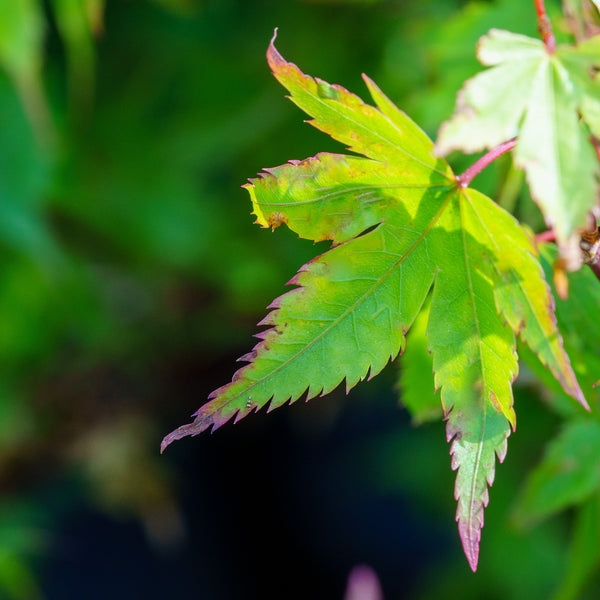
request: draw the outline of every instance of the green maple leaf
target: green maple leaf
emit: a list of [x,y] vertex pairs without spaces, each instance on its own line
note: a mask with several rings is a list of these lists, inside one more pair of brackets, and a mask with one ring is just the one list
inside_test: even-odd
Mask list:
[[435,387],[433,371],[433,358],[428,350],[427,326],[429,319],[429,308],[426,304],[416,318],[407,336],[407,345],[402,357],[402,362],[399,379],[399,387],[401,402],[411,415],[413,424],[418,425],[431,421],[439,420],[442,413],[439,397],[435,393]]
[[410,119],[390,102],[370,79],[364,78],[377,107],[370,106],[343,88],[305,75],[293,64],[286,62],[271,43],[266,57],[276,78],[290,91],[292,101],[314,118],[310,123],[362,156],[324,154],[269,169],[247,184],[257,223],[266,228],[285,224],[302,238],[333,241],[333,248],[304,265],[289,283],[295,288],[272,303],[255,349],[240,359],[248,363],[233,376],[233,381],[213,392],[191,422],[165,437],[163,448],[176,439],[218,427],[235,416],[235,421],[268,404],[272,409],[307,394],[307,399],[333,391],[345,378],[348,390],[365,378],[374,376],[403,350],[406,334],[432,290],[428,332],[436,385],[440,389],[456,479],[457,519],[463,546],[472,569],[476,568],[481,527],[495,468],[495,458],[504,459],[507,438],[515,422],[511,384],[517,374],[516,331],[571,395],[585,403],[555,325],[550,294],[530,238],[512,217],[479,192],[461,187],[445,160],[434,157],[432,142]]
[[589,134],[600,137],[600,82],[595,74],[600,65],[600,35],[589,38],[576,46],[562,45],[551,55],[540,40],[501,30],[492,30],[478,43],[477,56],[481,63],[491,67],[468,81],[459,93],[455,115],[440,128],[436,149],[441,156],[455,149],[471,152],[492,148],[518,135],[514,156],[515,164],[525,170],[532,195],[541,208],[548,225],[554,228],[559,241],[564,242],[584,223],[587,214],[596,202],[598,162]]
[[[598,350],[598,341],[600,337],[600,322],[597,317],[600,312],[600,283],[590,268],[584,268],[569,274],[569,295],[566,299],[556,298],[555,314],[558,326],[563,338],[563,344],[570,358],[572,366],[584,395],[594,409],[600,407],[600,385],[596,385],[600,378],[600,354]],[[584,413],[565,396],[561,389],[539,361],[527,348],[523,348],[521,357],[547,388],[556,393],[548,397],[551,405],[564,418],[581,417]],[[553,266],[558,254],[555,246],[548,244],[539,244],[538,249],[540,254],[539,259],[552,290],[554,290],[552,279]]]

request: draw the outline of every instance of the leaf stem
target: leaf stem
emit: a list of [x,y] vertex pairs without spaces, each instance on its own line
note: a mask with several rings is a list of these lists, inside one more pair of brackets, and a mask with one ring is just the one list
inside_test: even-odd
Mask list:
[[468,187],[473,178],[481,172],[486,167],[500,156],[513,149],[516,144],[516,138],[504,142],[484,155],[480,158],[461,174],[456,177],[456,180],[459,186],[464,188]]
[[535,239],[536,243],[542,243],[555,241],[556,239],[555,233],[553,229],[550,229],[535,235]]
[[[591,211],[587,216],[585,227],[580,232],[580,243],[582,250],[589,256],[589,260],[582,260],[592,271],[597,279],[600,281],[600,250],[599,245],[600,233],[600,229],[596,223],[596,219]],[[535,235],[535,243],[556,242],[555,230],[550,229]],[[564,264],[561,268],[564,275]],[[555,280],[556,278],[556,269],[555,271]]]
[[553,31],[551,22],[546,12],[544,0],[534,0],[534,2],[538,20],[538,30],[549,54],[553,54],[556,49],[556,40]]
[[595,136],[591,135],[590,138],[596,152],[599,162],[600,160],[600,143],[598,139]]

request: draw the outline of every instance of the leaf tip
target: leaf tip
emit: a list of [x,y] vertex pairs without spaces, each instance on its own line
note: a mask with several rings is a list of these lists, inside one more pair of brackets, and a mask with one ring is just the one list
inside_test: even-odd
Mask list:
[[[271,40],[270,40],[267,52],[267,56],[269,59],[269,57],[272,53],[279,54],[274,45],[278,34],[278,27],[275,27],[273,33]],[[282,58],[281,55],[280,58]]]
[[471,556],[467,555],[467,559],[470,567],[474,574],[477,570],[478,562],[478,557],[479,549],[477,544],[477,548]]
[[195,420],[194,422],[181,426],[164,437],[161,443],[160,453],[163,454],[166,449],[171,443],[180,439],[188,435],[195,435],[201,432],[205,427],[200,428],[198,423]]
[[[165,436],[161,443],[161,455],[171,443],[187,436],[195,436],[201,433],[210,427],[212,427],[211,431],[213,432],[229,420],[234,415],[232,414],[225,416],[221,413],[208,413],[205,408],[211,404],[209,403],[200,408],[193,416],[196,418],[190,423],[181,426]],[[209,396],[210,400],[219,389]]]
[[473,529],[468,527],[467,524],[459,520],[459,533],[464,553],[470,567],[473,572],[477,572],[479,553],[479,545],[481,534],[480,529]]
[[254,223],[259,225],[264,228],[269,227],[269,224],[259,203],[256,196],[256,190],[253,179],[249,181],[249,182],[241,186],[243,189],[247,190],[250,196],[251,201],[253,210],[250,213],[256,217]]
[[579,403],[587,412],[591,412],[591,409],[583,394],[582,390],[578,387],[575,393],[575,398]]
[[287,63],[283,57],[276,48],[274,44],[277,37],[278,31],[277,26],[274,30],[274,32],[269,44],[266,55],[268,63],[271,68],[274,72],[279,68]]

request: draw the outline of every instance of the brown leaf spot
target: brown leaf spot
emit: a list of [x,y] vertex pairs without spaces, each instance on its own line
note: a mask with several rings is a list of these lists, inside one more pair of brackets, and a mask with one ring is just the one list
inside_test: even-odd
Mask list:
[[287,216],[283,213],[279,212],[275,212],[268,216],[268,225],[273,229],[283,224],[287,224],[288,220]]
[[496,395],[493,391],[490,390],[489,394],[489,398],[491,403],[498,412],[501,413],[503,412],[502,407],[500,404]]

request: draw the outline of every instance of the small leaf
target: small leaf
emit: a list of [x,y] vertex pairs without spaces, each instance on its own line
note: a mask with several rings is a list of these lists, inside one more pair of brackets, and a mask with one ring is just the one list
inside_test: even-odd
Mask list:
[[478,404],[472,405],[466,402],[456,409],[457,415],[449,414],[447,435],[448,441],[452,441],[451,451],[452,457],[452,468],[457,470],[455,489],[455,497],[458,501],[456,517],[465,554],[473,572],[477,569],[481,532],[484,522],[483,512],[489,501],[488,486],[492,486],[495,475],[495,458],[502,462],[506,456],[507,446],[507,439],[510,433],[509,425],[499,412],[491,409],[482,398]]
[[563,578],[562,582],[552,600],[576,600],[581,597],[584,586],[596,570],[600,563],[600,547],[598,540],[600,533],[600,496],[596,495],[578,508],[574,523],[574,528],[567,566],[566,573]]
[[[589,268],[584,268],[568,275],[570,293],[566,299],[557,298],[555,311],[559,330],[564,337],[564,345],[585,395],[595,407],[599,406],[600,398],[600,388],[593,388],[600,376],[600,354],[598,350],[598,341],[600,337],[600,283]],[[565,417],[580,413],[573,404],[560,397],[562,391],[544,365],[540,364],[538,356],[524,351],[522,357],[539,378],[554,392],[552,403]],[[541,264],[552,287],[552,273],[557,254],[556,248],[548,244],[540,244],[539,248]]]
[[18,81],[25,81],[32,77],[37,77],[42,63],[43,49],[44,25],[43,8],[34,0],[4,0],[0,5],[0,64]]
[[477,75],[467,82],[459,94],[455,115],[440,128],[436,149],[442,156],[456,149],[472,152],[494,147],[518,135],[518,142],[514,152],[515,165],[525,170],[532,195],[541,208],[548,225],[554,228],[559,242],[564,243],[584,224],[586,216],[596,202],[598,162],[586,128],[578,114],[596,136],[600,131],[600,84],[593,74],[600,65],[600,36],[593,37],[576,46],[560,46],[554,54],[548,54],[542,41],[501,30],[492,30],[480,40],[477,52],[481,63],[492,68]]
[[0,67],[6,70],[19,94],[26,112],[40,141],[51,142],[55,135],[46,103],[42,77],[43,47],[45,30],[44,15],[44,7],[34,0],[1,0],[0,5]]
[[60,33],[66,54],[68,58],[67,63],[69,74],[69,90],[70,98],[76,108],[80,111],[89,110],[94,83],[94,53],[93,34],[102,30],[103,24],[104,0],[87,0],[83,2],[79,0],[52,0],[56,25]]
[[457,520],[463,546],[471,568],[476,569],[483,516],[495,470],[495,458],[504,459],[509,432],[516,424],[511,385],[517,374],[516,333],[526,342],[559,381],[567,393],[585,404],[555,325],[550,295],[530,237],[510,215],[477,191],[461,188],[445,160],[434,157],[432,141],[403,113],[395,107],[368,78],[364,78],[377,107],[370,106],[345,89],[305,75],[296,66],[285,61],[271,43],[267,56],[276,78],[291,92],[291,99],[314,119],[310,123],[364,157],[324,154],[267,170],[247,185],[257,222],[265,228],[283,224],[306,239],[333,241],[333,248],[304,265],[289,283],[296,287],[271,304],[257,346],[240,360],[247,362],[234,376],[232,382],[214,391],[190,424],[181,427],[164,438],[163,449],[175,439],[216,428],[235,416],[236,421],[268,404],[271,409],[306,395],[307,399],[330,392],[345,379],[347,391],[366,377],[372,378],[404,349],[405,337],[433,288],[427,334],[451,445],[452,467],[457,470],[455,494],[458,501]]
[[597,459],[600,454],[600,423],[590,417],[577,419],[567,423],[558,436],[549,443],[542,461],[532,472],[515,510],[515,521],[522,526],[531,525],[570,506],[584,502],[592,495],[600,491],[600,464]]

